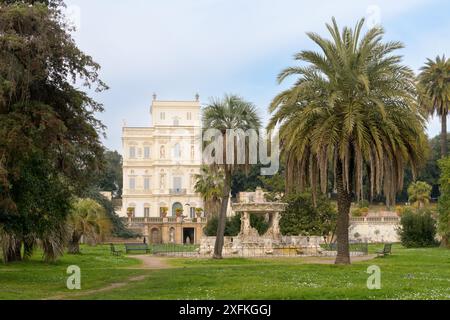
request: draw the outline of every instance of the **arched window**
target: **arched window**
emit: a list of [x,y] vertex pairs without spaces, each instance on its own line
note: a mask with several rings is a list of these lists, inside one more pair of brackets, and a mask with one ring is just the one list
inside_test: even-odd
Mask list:
[[179,210],[183,211],[183,205],[181,203],[177,202],[173,204],[172,209],[172,216],[175,217],[177,213],[178,209]]

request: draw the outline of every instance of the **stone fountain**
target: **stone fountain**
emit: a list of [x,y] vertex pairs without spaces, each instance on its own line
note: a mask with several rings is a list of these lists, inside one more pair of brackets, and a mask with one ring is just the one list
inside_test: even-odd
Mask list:
[[[322,237],[282,237],[280,230],[280,225],[281,213],[285,211],[287,204],[279,202],[266,202],[263,190],[259,188],[254,192],[243,192],[239,194],[237,203],[232,204],[232,213],[241,215],[241,227],[240,234],[236,237],[225,237],[223,252],[223,256],[240,256],[244,257],[259,256],[278,256],[310,254],[316,254],[321,252],[320,245]],[[250,225],[250,216],[253,214],[264,216],[269,225],[267,232],[263,235],[259,235],[258,231]],[[211,255],[214,249],[215,237],[204,237],[201,242],[200,250],[199,251],[200,255]]]

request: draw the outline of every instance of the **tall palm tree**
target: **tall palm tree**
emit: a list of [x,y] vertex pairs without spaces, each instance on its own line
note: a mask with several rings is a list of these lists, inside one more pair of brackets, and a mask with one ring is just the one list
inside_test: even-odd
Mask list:
[[281,149],[286,157],[286,182],[287,192],[304,189],[310,187],[314,195],[319,188],[324,194],[327,190],[329,171],[333,172],[338,205],[337,238],[337,252],[336,264],[350,264],[348,235],[350,206],[354,196],[359,200],[363,192],[363,174],[368,171],[370,195],[384,193],[388,205],[395,203],[395,193],[403,187],[403,177],[405,166],[409,164],[415,174],[418,165],[425,160],[423,152],[426,139],[424,132],[425,118],[418,112],[413,71],[401,64],[401,57],[391,53],[403,46],[398,42],[382,43],[383,29],[378,27],[371,29],[363,36],[362,31],[364,20],[359,21],[354,29],[346,27],[341,31],[333,17],[332,24],[326,24],[332,40],[323,38],[315,33],[308,33],[309,38],[320,47],[321,52],[303,51],[294,56],[303,66],[287,68],[279,76],[280,82],[291,76],[299,77],[294,85],[277,96],[269,109],[273,114],[268,126],[270,130],[280,124]]
[[421,93],[421,101],[426,111],[431,115],[437,114],[441,119],[441,157],[444,158],[447,154],[447,116],[449,112],[450,104],[450,59],[446,59],[445,55],[441,57],[436,57],[435,61],[428,59],[424,67],[422,67],[418,79],[419,92]]
[[[225,95],[224,99],[213,99],[205,108],[203,114],[203,130],[214,129],[219,130],[222,136],[224,143],[222,164],[215,164],[222,169],[224,177],[224,182],[222,192],[222,196],[218,227],[214,253],[214,258],[218,259],[222,258],[222,252],[224,240],[224,233],[226,221],[226,216],[228,204],[230,196],[232,177],[233,171],[244,165],[238,164],[235,158],[231,163],[227,163],[227,142],[226,138],[228,130],[232,129],[236,130],[240,129],[245,131],[251,129],[259,130],[261,122],[254,105],[235,95]],[[248,149],[248,144],[245,145]]]
[[221,202],[220,200],[223,192],[224,177],[223,173],[212,166],[203,165],[200,170],[200,174],[196,175],[197,180],[195,186],[195,191],[201,194],[205,205],[205,209],[208,219],[219,214]]
[[111,222],[107,216],[105,209],[97,202],[91,199],[78,199],[73,205],[73,209],[68,219],[68,223],[70,231],[70,236],[68,248],[68,252],[71,254],[79,254],[80,252],[79,243],[82,236],[95,243],[102,238],[111,232],[112,226]]

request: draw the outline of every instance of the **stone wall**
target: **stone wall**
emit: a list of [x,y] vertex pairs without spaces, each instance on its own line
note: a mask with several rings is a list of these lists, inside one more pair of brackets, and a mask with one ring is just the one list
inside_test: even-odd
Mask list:
[[400,242],[400,238],[397,231],[400,226],[400,219],[397,217],[362,217],[360,218],[352,218],[350,222],[349,235],[350,240],[354,240],[356,241],[360,240],[364,242],[375,243],[384,243],[389,242],[391,243]]

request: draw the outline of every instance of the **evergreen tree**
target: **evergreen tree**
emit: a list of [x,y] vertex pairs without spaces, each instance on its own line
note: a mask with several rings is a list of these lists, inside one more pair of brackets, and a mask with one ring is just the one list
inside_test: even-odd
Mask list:
[[100,137],[105,126],[95,117],[95,112],[101,112],[104,108],[77,87],[101,91],[107,88],[99,78],[98,73],[100,66],[77,47],[62,14],[63,2],[58,0],[44,1],[1,1],[0,14],[0,231],[5,261],[21,260],[21,244],[25,245],[25,254],[30,254],[37,239],[42,241],[46,260],[54,260],[62,251],[64,243],[64,222],[70,210],[71,197],[80,193],[85,187],[90,185],[100,167],[104,150],[100,142]]

